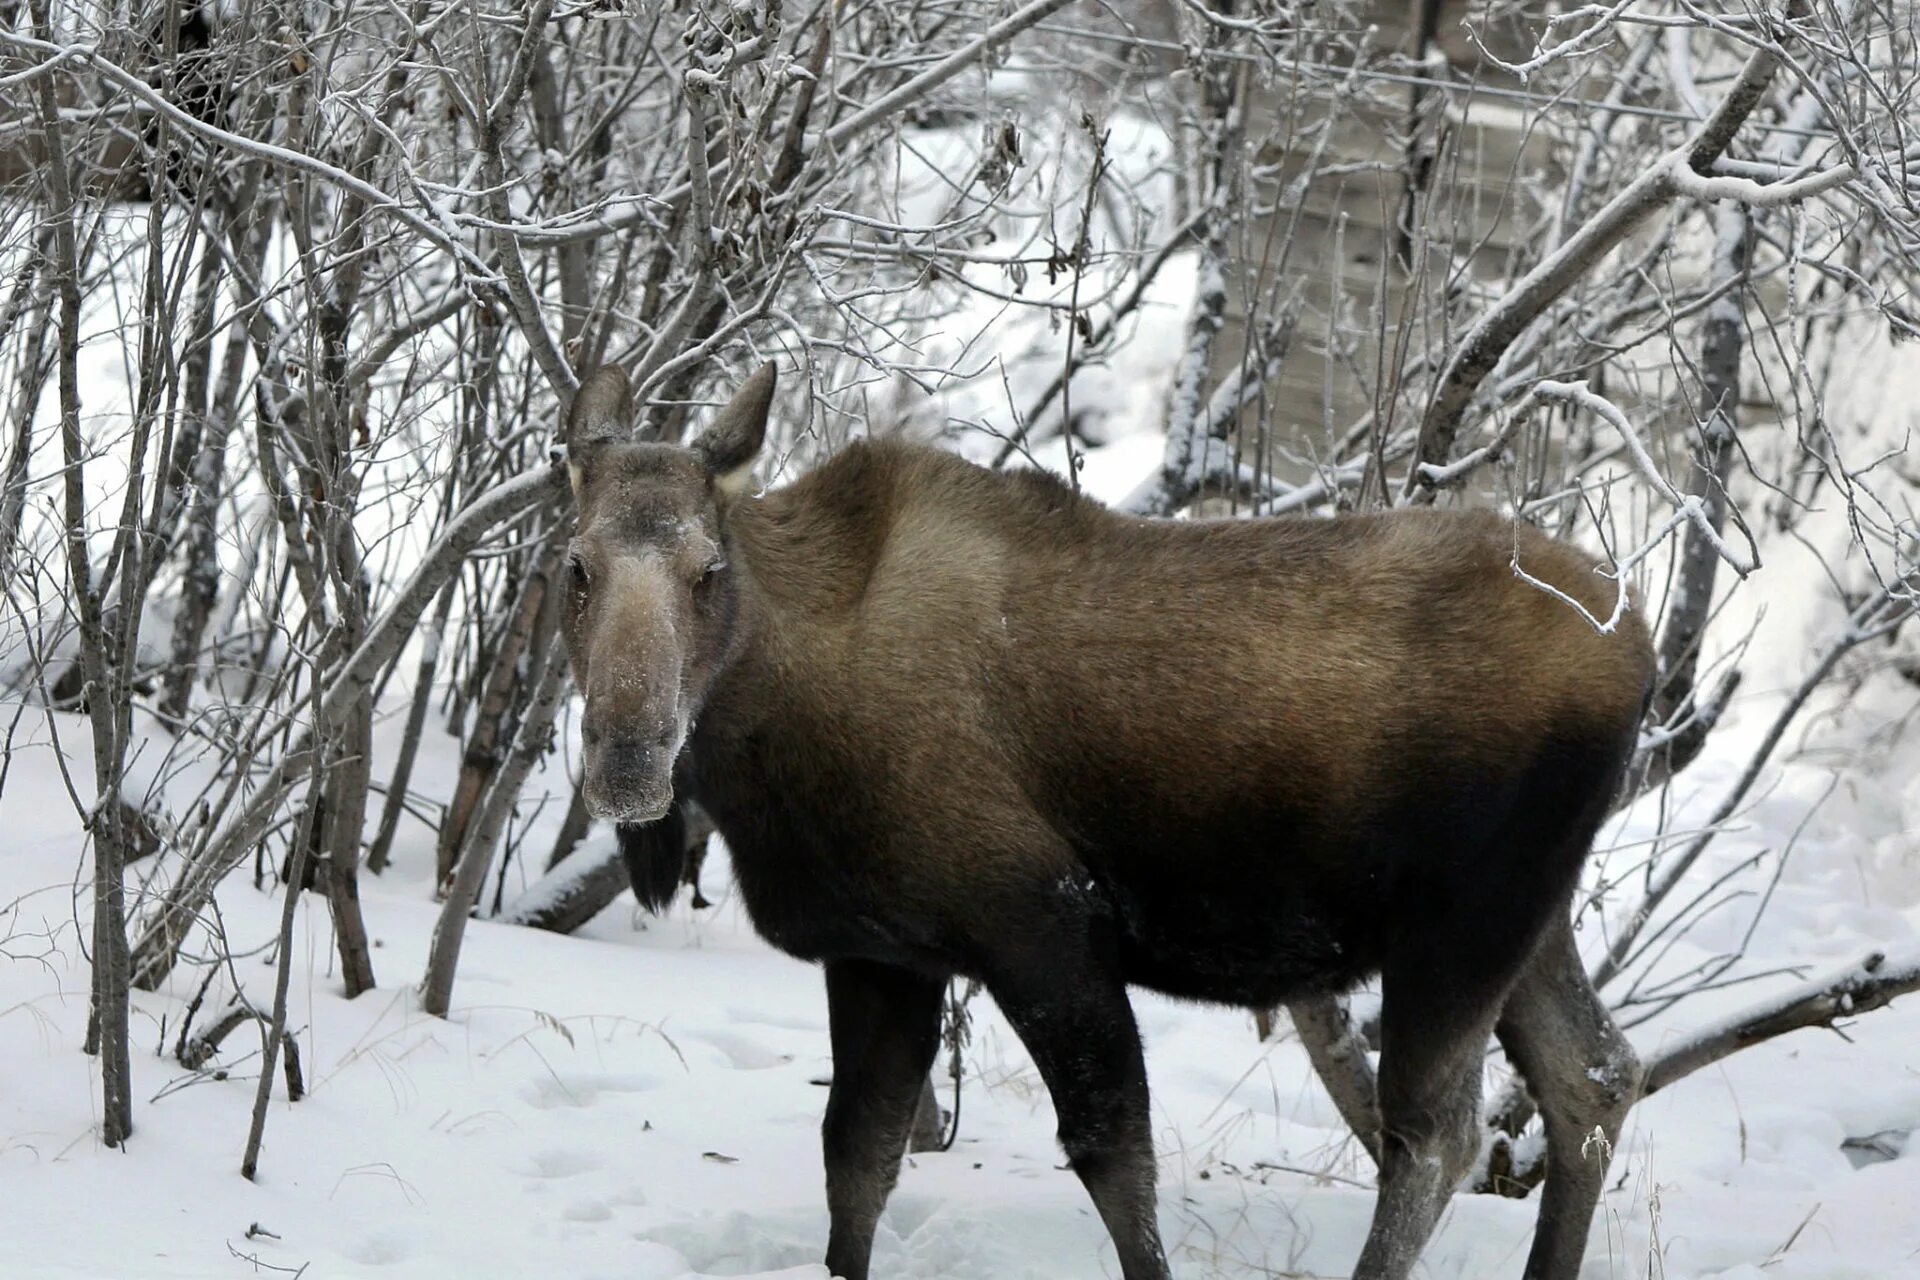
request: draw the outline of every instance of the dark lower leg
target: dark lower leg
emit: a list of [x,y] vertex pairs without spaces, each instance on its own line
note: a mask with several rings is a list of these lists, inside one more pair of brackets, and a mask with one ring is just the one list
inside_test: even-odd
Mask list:
[[989,984],[996,999],[1034,1058],[1054,1100],[1062,1148],[1086,1188],[1114,1243],[1124,1280],[1166,1280],[1169,1275],[1158,1231],[1155,1202],[1156,1166],[1151,1142],[1149,1100],[1142,1052],[1130,1005],[1118,974],[1069,963],[1064,974],[1056,956],[1056,970],[1043,985],[1017,981]]
[[1568,926],[1558,921],[1508,999],[1498,1029],[1503,1044],[1540,1109],[1547,1136],[1547,1172],[1534,1241],[1525,1272],[1526,1280],[1571,1280],[1579,1273],[1593,1216],[1611,1156],[1627,1114],[1638,1095],[1642,1074],[1640,1063],[1588,981]]
[[1474,957],[1450,938],[1434,939],[1407,939],[1403,953],[1382,974],[1382,1052],[1378,1077],[1380,1120],[1380,1187],[1369,1235],[1354,1274],[1356,1280],[1406,1280],[1453,1192],[1478,1150],[1480,1073],[1502,989],[1484,978],[1485,956]]
[[865,961],[836,961],[826,966],[834,1071],[823,1131],[830,1227],[826,1264],[831,1273],[846,1280],[866,1280],[876,1225],[894,1184],[921,1089],[937,1049],[942,980]]
[[1061,1144],[1097,1209],[1114,1244],[1124,1280],[1164,1280],[1169,1275],[1157,1226],[1155,1185],[1156,1167],[1146,1124],[1136,1126],[1143,1132],[1116,1135],[1117,1140],[1089,1140],[1084,1137],[1069,1138],[1065,1122],[1061,1128]]
[[1403,1092],[1397,1104],[1383,1072],[1381,1159],[1378,1197],[1370,1231],[1354,1274],[1356,1280],[1402,1280],[1409,1275],[1456,1186],[1471,1162],[1477,1130],[1479,1053],[1454,1055],[1451,1061],[1428,1063],[1429,1074],[1411,1094]]

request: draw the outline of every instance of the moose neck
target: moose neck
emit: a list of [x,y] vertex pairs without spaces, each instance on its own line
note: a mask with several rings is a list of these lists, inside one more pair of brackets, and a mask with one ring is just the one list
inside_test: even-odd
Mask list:
[[[769,713],[769,688],[819,657],[817,624],[856,605],[870,573],[874,538],[871,522],[839,507],[831,487],[823,491],[818,470],[774,491],[735,499],[723,515],[722,532],[736,588],[735,612],[725,658],[717,671],[697,723],[702,730],[736,729]],[[711,745],[719,734],[704,731],[696,738]]]
[[736,627],[741,655],[810,618],[833,614],[857,600],[866,583],[874,538],[872,523],[835,508],[831,491],[822,491],[823,471],[816,471],[769,493],[738,498],[725,514],[723,526],[730,562],[735,566],[739,596]]

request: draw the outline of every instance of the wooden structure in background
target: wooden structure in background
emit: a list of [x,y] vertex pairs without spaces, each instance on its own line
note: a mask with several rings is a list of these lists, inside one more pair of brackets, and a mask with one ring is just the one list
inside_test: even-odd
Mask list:
[[1420,63],[1422,16],[1436,24],[1424,66],[1432,75],[1443,61],[1453,78],[1499,90],[1516,87],[1469,37],[1462,18],[1503,57],[1524,57],[1533,37],[1517,11],[1541,7],[1450,0],[1431,11],[1418,0],[1371,0],[1328,13],[1328,20],[1350,25],[1361,74],[1322,64],[1300,74],[1252,78],[1247,136],[1264,141],[1253,166],[1268,173],[1255,194],[1262,205],[1278,204],[1273,216],[1251,222],[1241,238],[1215,374],[1223,376],[1246,355],[1248,326],[1291,306],[1298,319],[1281,375],[1243,419],[1243,453],[1287,481],[1305,479],[1316,456],[1372,412],[1399,422],[1409,410],[1386,372],[1400,364],[1395,349],[1437,351],[1475,293],[1474,284],[1508,276],[1515,249],[1541,233],[1549,206],[1538,180],[1549,164],[1549,137],[1526,131],[1527,117],[1510,98],[1417,88],[1406,81]]

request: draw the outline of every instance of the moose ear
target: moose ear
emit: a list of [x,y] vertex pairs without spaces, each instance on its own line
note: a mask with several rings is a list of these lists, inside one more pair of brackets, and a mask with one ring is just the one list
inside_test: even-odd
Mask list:
[[603,365],[589,374],[578,388],[568,415],[565,441],[567,446],[569,470],[576,496],[582,490],[584,466],[598,445],[629,439],[636,418],[627,376],[618,365]]
[[729,496],[739,493],[747,485],[752,465],[764,441],[769,412],[777,380],[776,366],[768,361],[752,374],[707,430],[692,446],[712,476],[717,489]]

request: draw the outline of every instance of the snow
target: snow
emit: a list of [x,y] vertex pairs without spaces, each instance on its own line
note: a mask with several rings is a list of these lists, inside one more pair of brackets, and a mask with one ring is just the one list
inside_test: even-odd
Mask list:
[[[308,894],[300,910],[292,1007],[310,1096],[289,1106],[277,1089],[257,1185],[237,1176],[258,1049],[251,1027],[235,1032],[216,1061],[224,1079],[186,1073],[169,1052],[202,970],[182,968],[160,993],[134,993],[136,1132],[125,1154],[99,1147],[94,1062],[82,1055],[87,977],[73,885],[83,839],[56,775],[48,732],[29,716],[18,734],[0,815],[10,841],[0,878],[0,1080],[0,1160],[10,1206],[0,1269],[8,1277],[241,1275],[306,1265],[310,1276],[820,1277],[826,1223],[816,1133],[831,1065],[820,976],[755,939],[729,886],[723,849],[707,860],[705,887],[718,906],[641,924],[626,896],[573,938],[479,920],[471,928],[448,1021],[423,1016],[414,995],[437,910],[430,893],[433,832],[408,817],[387,876],[367,881],[364,900],[382,988],[349,1003],[334,978],[324,903]],[[1592,1241],[1585,1280],[1646,1275],[1652,1246],[1666,1277],[1882,1277],[1908,1273],[1920,1244],[1920,1159],[1911,1153],[1854,1167],[1843,1140],[1911,1131],[1920,1121],[1920,1002],[1904,1001],[1835,1034],[1805,1031],[1692,1076],[1634,1111]],[[1257,1044],[1247,1015],[1137,996],[1152,1081],[1163,1229],[1177,1276],[1346,1275],[1371,1213],[1370,1174],[1293,1042]],[[1752,943],[1751,970],[1806,964],[1819,971],[1913,946],[1920,920],[1920,787],[1899,717],[1915,703],[1908,687],[1880,675],[1869,696],[1835,698],[1807,714],[1817,727],[1695,872],[1701,886],[1761,847],[1780,847],[1807,821]],[[912,1156],[880,1232],[876,1276],[1069,1280],[1117,1273],[1104,1233],[1053,1143],[1049,1101],[1019,1043],[982,996],[967,1066],[961,1135],[953,1152]],[[1517,1277],[1531,1232],[1535,1203],[1456,1196],[1422,1264],[1428,1278]],[[258,1004],[270,990],[276,902],[241,873],[220,894],[220,921],[238,956],[233,970]],[[1768,706],[1757,699],[1684,778],[1677,827],[1732,779]],[[1787,977],[1702,996],[1632,1033],[1644,1052],[1793,983]],[[1745,933],[1750,897],[1693,931],[1662,965],[1677,973]],[[424,745],[419,785],[444,787],[457,764],[457,746],[436,729]],[[1607,835],[1632,859],[1654,816],[1636,811]],[[88,759],[85,722],[56,717],[69,763]],[[527,844],[537,849],[564,807],[550,799]],[[563,784],[558,768],[529,786],[528,809]],[[197,1023],[206,1026],[230,992],[223,973]],[[400,717],[383,723],[379,748],[390,759]]]

